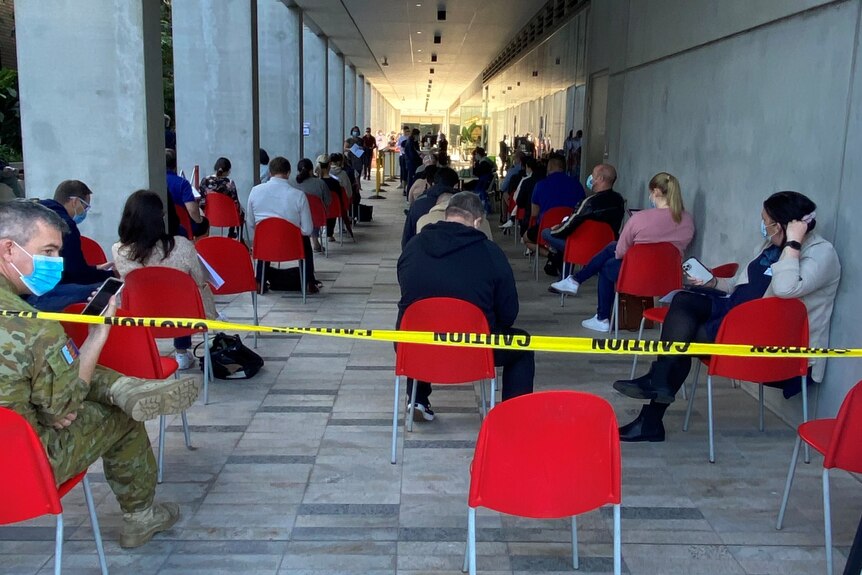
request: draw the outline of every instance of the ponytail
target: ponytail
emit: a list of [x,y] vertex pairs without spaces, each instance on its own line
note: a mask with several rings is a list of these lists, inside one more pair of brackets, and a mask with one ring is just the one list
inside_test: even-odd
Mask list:
[[214,167],[215,175],[218,177],[224,177],[224,175],[230,172],[231,168],[231,164],[230,160],[224,157],[219,157],[215,163]]
[[673,221],[679,224],[682,219],[682,214],[684,211],[684,207],[679,180],[674,176],[665,172],[660,172],[651,179],[648,186],[650,190],[659,189],[667,201],[669,209],[671,213]]
[[309,178],[313,177],[314,166],[310,159],[304,158],[297,163],[297,174],[296,179],[297,183],[301,183]]

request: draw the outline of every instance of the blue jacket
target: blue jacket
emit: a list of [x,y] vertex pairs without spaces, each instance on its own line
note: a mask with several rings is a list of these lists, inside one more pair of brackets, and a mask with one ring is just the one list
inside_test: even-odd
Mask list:
[[109,277],[113,277],[113,272],[106,270],[100,270],[86,263],[81,246],[81,235],[77,225],[68,213],[63,205],[52,199],[40,200],[41,204],[57,213],[66,224],[69,230],[63,237],[63,246],[60,253],[64,261],[64,269],[60,283],[86,285],[102,282]]

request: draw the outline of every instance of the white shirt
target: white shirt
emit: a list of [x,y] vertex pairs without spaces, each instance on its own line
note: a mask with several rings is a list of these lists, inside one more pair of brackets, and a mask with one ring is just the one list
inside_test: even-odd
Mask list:
[[252,232],[257,223],[269,217],[279,217],[289,221],[301,229],[301,233],[305,236],[311,236],[313,229],[312,218],[307,198],[304,192],[290,185],[288,181],[279,177],[272,177],[268,182],[260,184],[252,188],[248,199],[246,223]]

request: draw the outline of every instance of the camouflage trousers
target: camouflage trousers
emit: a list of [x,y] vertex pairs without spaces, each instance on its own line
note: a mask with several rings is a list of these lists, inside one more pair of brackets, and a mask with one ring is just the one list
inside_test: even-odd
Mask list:
[[111,404],[109,397],[110,385],[122,376],[117,372],[101,367],[97,367],[91,380],[89,393],[77,411],[77,418],[68,428],[50,433],[40,434],[43,441],[58,484],[64,482],[87,468],[101,457],[105,476],[123,512],[128,513],[147,509],[152,503],[155,491],[157,470],[156,463],[144,424],[133,420],[121,410]]

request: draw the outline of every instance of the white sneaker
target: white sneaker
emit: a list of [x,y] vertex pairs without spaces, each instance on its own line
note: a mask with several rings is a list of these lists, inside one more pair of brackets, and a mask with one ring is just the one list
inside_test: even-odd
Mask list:
[[599,320],[596,314],[592,318],[582,321],[581,325],[586,328],[595,331],[608,333],[610,331],[610,327],[609,320]]
[[415,421],[417,422],[426,421],[433,421],[435,416],[429,405],[427,406],[418,402],[411,406],[408,401],[407,410],[407,415]]
[[511,220],[508,220],[503,224],[499,226],[499,229],[508,229],[514,226],[514,221],[510,219]]
[[183,351],[179,351],[175,352],[174,357],[178,364],[178,370],[186,370],[191,369],[194,365],[195,359],[190,349]]
[[570,295],[576,295],[579,288],[579,283],[571,276],[567,276],[567,277],[559,281],[552,283],[551,287],[559,293],[564,293]]

